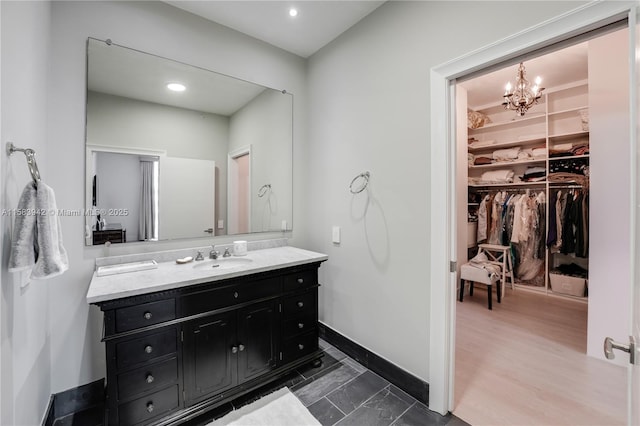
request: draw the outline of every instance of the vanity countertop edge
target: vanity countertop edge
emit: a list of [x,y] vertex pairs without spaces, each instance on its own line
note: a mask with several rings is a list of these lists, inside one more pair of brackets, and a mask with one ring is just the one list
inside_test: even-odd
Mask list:
[[94,304],[134,296],[181,288],[192,285],[211,282],[289,267],[324,261],[328,260],[328,255],[289,246],[280,247],[249,251],[246,257],[251,259],[250,263],[229,269],[216,270],[212,268],[196,268],[197,262],[180,265],[175,262],[161,262],[156,269],[98,277],[94,271],[86,298],[87,303]]

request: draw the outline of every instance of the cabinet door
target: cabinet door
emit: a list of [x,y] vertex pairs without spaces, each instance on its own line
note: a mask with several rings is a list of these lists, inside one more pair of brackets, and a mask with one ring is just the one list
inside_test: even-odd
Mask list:
[[204,398],[226,390],[237,384],[237,355],[235,311],[187,322],[183,328],[184,336],[184,372],[186,405],[190,405]]
[[238,353],[238,371],[240,383],[267,372],[275,367],[277,359],[276,345],[278,329],[277,325],[279,316],[277,301],[268,301],[244,308],[238,311],[238,345],[240,349]]

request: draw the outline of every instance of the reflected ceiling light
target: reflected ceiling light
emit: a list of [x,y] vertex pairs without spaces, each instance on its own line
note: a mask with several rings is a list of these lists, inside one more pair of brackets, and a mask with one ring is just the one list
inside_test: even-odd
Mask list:
[[182,92],[186,90],[186,86],[180,83],[168,83],[167,86],[168,89],[172,91],[178,92]]
[[297,9],[293,8],[290,8],[289,10],[289,14],[291,17],[295,17],[299,14],[298,13]]
[[515,110],[519,116],[523,116],[525,113],[532,105],[537,104],[542,92],[545,89],[540,87],[541,79],[538,75],[535,80],[535,84],[532,88],[529,81],[525,78],[526,72],[523,63],[521,62],[518,68],[515,85],[512,87],[510,82],[507,83],[505,92],[503,96],[503,105],[506,110]]

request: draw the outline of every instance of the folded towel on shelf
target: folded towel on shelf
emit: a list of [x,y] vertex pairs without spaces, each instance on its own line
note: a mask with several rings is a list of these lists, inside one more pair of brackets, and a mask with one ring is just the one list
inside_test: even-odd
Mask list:
[[63,245],[60,220],[57,214],[57,208],[54,191],[43,182],[39,182],[36,190],[31,182],[24,189],[18,204],[19,209],[25,208],[24,212],[29,213],[17,217],[14,226],[14,237],[12,243],[9,264],[9,272],[31,270],[30,279],[47,279],[64,273],[69,266],[67,253]]
[[514,171],[510,169],[498,169],[500,170],[487,171],[482,174],[480,180],[484,182],[495,183],[506,183],[513,182]]
[[542,147],[544,148],[536,148],[532,149],[532,156],[535,158],[543,158],[547,156],[546,148]]
[[492,164],[493,162],[494,161],[490,158],[486,157],[476,157],[473,164],[476,165],[483,165]]
[[561,152],[567,152],[571,150],[573,146],[574,145],[570,142],[568,143],[558,144],[554,146],[553,146],[551,150]]
[[501,149],[494,151],[492,155],[495,160],[504,161],[513,160],[517,159],[520,151],[520,147],[514,147],[516,148]]

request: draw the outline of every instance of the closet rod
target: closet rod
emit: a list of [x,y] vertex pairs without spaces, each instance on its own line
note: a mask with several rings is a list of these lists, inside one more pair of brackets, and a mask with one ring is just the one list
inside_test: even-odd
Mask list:
[[582,185],[576,184],[565,184],[563,185],[554,185],[549,187],[550,190],[555,189],[584,189],[586,188]]
[[527,191],[532,192],[541,192],[545,189],[541,188],[506,188],[502,189],[479,189],[474,192],[480,193],[501,192],[517,192],[526,193]]

